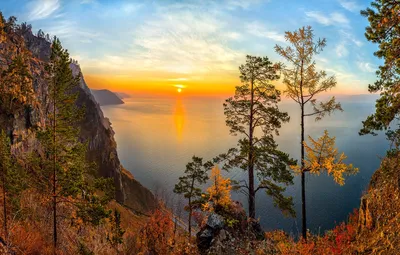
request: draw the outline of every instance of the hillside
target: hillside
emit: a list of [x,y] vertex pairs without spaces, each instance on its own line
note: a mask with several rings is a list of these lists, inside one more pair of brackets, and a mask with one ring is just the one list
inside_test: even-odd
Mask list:
[[[29,67],[34,86],[34,94],[36,105],[27,109],[21,109],[11,114],[0,113],[0,126],[13,136],[12,149],[15,155],[22,155],[26,152],[33,151],[37,148],[36,134],[36,130],[41,127],[45,126],[46,120],[44,112],[49,108],[48,101],[48,86],[47,86],[45,65],[49,58],[51,43],[44,38],[39,38],[33,34],[29,25],[24,24],[20,26],[14,25],[16,30],[5,34],[5,40],[1,45],[3,50],[0,54],[0,67],[4,69],[8,65],[9,65],[13,55],[24,49],[30,51],[30,56]],[[98,167],[98,172],[100,176],[113,178],[115,185],[117,201],[141,213],[146,213],[155,207],[155,201],[153,196],[149,190],[145,188],[138,182],[130,178],[122,169],[118,156],[116,148],[116,143],[114,139],[114,132],[108,119],[104,117],[99,105],[94,98],[85,82],[84,77],[78,64],[73,61],[70,65],[74,75],[80,77],[80,81],[79,96],[76,104],[81,107],[85,106],[85,115],[81,125],[81,140],[88,143],[88,147],[87,158],[91,161],[95,162]]]
[[101,89],[103,90],[91,90],[91,92],[100,106],[125,104],[124,103],[119,96],[118,96],[114,93],[106,89]]

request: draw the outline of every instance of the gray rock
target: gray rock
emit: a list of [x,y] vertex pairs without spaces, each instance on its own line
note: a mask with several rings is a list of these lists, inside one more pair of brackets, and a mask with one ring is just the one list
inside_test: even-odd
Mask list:
[[196,238],[197,242],[197,246],[200,252],[203,254],[208,250],[210,246],[214,236],[214,232],[212,228],[206,226],[206,227],[199,232],[197,233]]
[[219,229],[223,228],[225,224],[224,222],[224,218],[217,214],[213,213],[208,217],[207,222],[207,226],[208,226],[213,229]]

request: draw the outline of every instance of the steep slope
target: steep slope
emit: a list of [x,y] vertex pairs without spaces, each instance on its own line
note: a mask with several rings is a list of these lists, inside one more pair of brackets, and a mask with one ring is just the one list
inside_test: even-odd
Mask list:
[[91,90],[92,93],[96,100],[99,104],[100,106],[113,105],[124,104],[124,102],[114,93],[106,89],[101,89],[103,90]]
[[[99,105],[94,98],[85,82],[79,66],[75,61],[70,66],[74,74],[80,76],[80,80],[79,97],[77,101],[78,106],[85,107],[85,117],[81,124],[81,140],[89,143],[88,159],[96,163],[98,167],[98,172],[101,176],[113,178],[115,183],[117,201],[137,212],[146,213],[155,207],[155,199],[151,192],[129,176],[127,172],[123,171],[116,150],[116,143],[114,139],[114,132],[108,119],[104,117]],[[26,47],[31,54],[30,63],[29,67],[33,78],[33,84],[36,100],[36,105],[16,112],[11,115],[7,115],[0,113],[0,125],[6,129],[12,138],[13,147],[12,145],[13,152],[17,155],[23,155],[23,152],[34,150],[37,146],[35,131],[39,128],[45,126],[45,112],[49,109],[48,100],[48,88],[45,76],[46,74],[45,65],[49,58],[51,44],[44,38],[40,38],[33,35],[29,26],[24,25],[18,28],[13,32],[7,34],[5,42],[0,44],[0,49],[4,49],[11,48],[16,50],[10,51],[3,51],[0,55],[0,66],[4,68],[6,65],[10,64],[10,52],[17,53]]]
[[400,170],[399,165],[400,161],[400,152],[396,153],[382,160],[380,168],[375,172],[371,179],[367,193],[361,199],[361,203],[359,211],[359,233],[354,244],[355,250],[363,254],[398,254],[398,247],[400,247],[400,238],[399,234],[400,228]]

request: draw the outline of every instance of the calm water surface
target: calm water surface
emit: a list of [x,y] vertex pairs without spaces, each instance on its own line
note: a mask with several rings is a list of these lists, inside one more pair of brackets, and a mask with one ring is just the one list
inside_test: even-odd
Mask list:
[[[231,136],[225,122],[222,105],[223,99],[215,98],[187,98],[183,97],[169,98],[142,98],[129,98],[124,105],[102,107],[104,114],[111,120],[118,146],[118,151],[121,162],[145,186],[154,190],[156,186],[161,186],[170,191],[184,171],[186,163],[195,155],[209,159],[236,145],[237,137]],[[321,136],[325,128],[332,134],[337,137],[336,142],[339,149],[348,155],[348,160],[361,170],[359,174],[348,178],[342,187],[334,183],[332,179],[324,175],[316,177],[310,175],[306,179],[308,220],[308,227],[315,233],[331,228],[338,222],[345,220],[350,212],[359,206],[360,197],[366,189],[371,175],[379,167],[380,157],[384,155],[388,145],[383,135],[359,137],[358,132],[361,126],[361,121],[374,110],[374,99],[370,97],[345,97],[342,101],[344,112],[338,112],[318,122],[308,119],[306,123],[306,130],[315,137]],[[261,192],[257,193],[257,215],[265,229],[282,229],[297,235],[301,228],[301,202],[299,177],[295,177],[295,185],[288,187],[287,194],[294,197],[298,219],[284,217],[280,211],[273,207],[271,199]],[[281,110],[288,111],[292,120],[283,126],[277,139],[281,150],[288,152],[294,159],[299,157],[300,148],[299,111],[293,103],[285,101],[280,104]],[[227,176],[239,180],[247,177],[246,173],[239,171],[230,171]],[[246,198],[239,192],[232,196],[241,201],[247,209]]]

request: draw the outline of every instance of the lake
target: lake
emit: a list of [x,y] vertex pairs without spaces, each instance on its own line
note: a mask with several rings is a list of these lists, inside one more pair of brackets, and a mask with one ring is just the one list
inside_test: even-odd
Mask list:
[[[224,98],[186,98],[180,94],[175,97],[138,97],[127,99],[124,105],[102,107],[105,115],[112,122],[118,147],[119,158],[126,169],[130,170],[138,181],[153,191],[161,186],[170,193],[178,179],[184,172],[186,164],[194,154],[208,160],[236,145],[237,137],[231,136],[225,122],[222,105]],[[372,174],[379,167],[380,159],[388,147],[388,143],[383,135],[373,136],[359,136],[358,132],[361,126],[361,121],[374,111],[374,96],[342,96],[341,99],[344,112],[338,112],[326,117],[322,121],[316,122],[308,117],[306,124],[306,133],[318,138],[326,128],[332,136],[336,136],[336,144],[340,151],[345,152],[348,157],[347,161],[352,163],[361,170],[358,175],[347,177],[344,187],[334,183],[333,179],[323,174],[319,176],[311,176],[307,173],[306,182],[308,229],[316,233],[332,228],[335,224],[347,219],[348,214],[359,207],[360,198],[366,189]],[[286,194],[294,197],[297,219],[285,217],[272,203],[271,199],[260,191],[256,198],[256,213],[265,230],[282,229],[295,235],[301,232],[301,200],[299,176],[296,176],[294,185],[287,188]],[[280,109],[288,112],[292,121],[284,124],[280,131],[280,136],[276,138],[280,149],[295,158],[300,157],[300,131],[298,106],[284,99],[280,104]],[[248,172],[232,171],[225,175],[238,180],[246,178]],[[240,200],[247,209],[246,197],[240,193],[234,193],[232,198]]]

